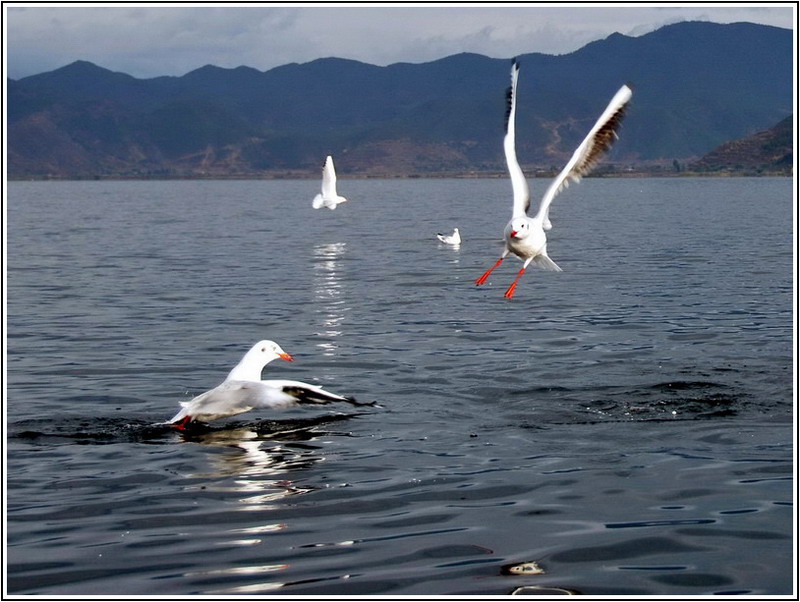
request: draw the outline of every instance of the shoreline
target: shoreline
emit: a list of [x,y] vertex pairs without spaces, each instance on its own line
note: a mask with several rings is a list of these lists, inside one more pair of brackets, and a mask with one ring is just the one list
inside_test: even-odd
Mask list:
[[[243,173],[229,174],[221,173],[151,174],[42,175],[38,174],[8,176],[5,181],[111,181],[140,180],[144,181],[199,180],[317,180],[320,176],[317,172],[297,171],[288,171],[265,173]],[[624,172],[613,172],[590,174],[581,179],[600,178],[681,178],[703,177],[726,178],[749,177],[783,177],[790,178],[794,177],[794,172],[760,172],[756,170],[700,171],[691,171],[687,170],[676,172],[651,170],[633,170]],[[339,179],[348,180],[375,179],[496,179],[509,177],[506,172],[448,172],[426,173],[345,173],[338,174]],[[557,173],[543,170],[531,172],[527,177],[547,179],[555,177]]]

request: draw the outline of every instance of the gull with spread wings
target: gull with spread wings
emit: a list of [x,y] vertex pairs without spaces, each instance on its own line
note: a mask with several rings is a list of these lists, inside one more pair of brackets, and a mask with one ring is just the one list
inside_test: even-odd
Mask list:
[[510,300],[513,296],[518,283],[531,261],[544,270],[562,271],[548,256],[545,231],[550,230],[552,225],[549,219],[550,204],[559,192],[568,186],[570,180],[577,182],[594,167],[598,160],[610,147],[617,138],[616,132],[627,109],[632,95],[631,89],[626,84],[619,89],[586,137],[578,147],[564,168],[552,182],[543,197],[537,213],[532,216],[527,216],[530,205],[530,191],[525,177],[517,160],[515,146],[515,120],[519,63],[514,59],[511,72],[511,85],[508,89],[507,96],[506,134],[504,140],[504,150],[513,188],[513,209],[512,218],[505,227],[504,233],[505,247],[500,257],[492,267],[476,280],[476,285],[484,284],[492,272],[512,252],[524,262],[515,279],[503,295]]

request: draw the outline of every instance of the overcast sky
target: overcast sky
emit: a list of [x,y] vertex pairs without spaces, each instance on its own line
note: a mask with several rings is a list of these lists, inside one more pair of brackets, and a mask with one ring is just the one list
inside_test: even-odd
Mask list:
[[81,59],[140,78],[183,74],[207,64],[230,68],[245,65],[263,71],[284,64],[334,56],[380,65],[402,62],[420,63],[462,52],[475,52],[499,59],[532,52],[559,54],[571,52],[593,41],[617,32],[635,37],[676,21],[700,20],[724,23],[746,21],[793,29],[796,18],[793,3],[709,4],[694,3],[618,5],[596,3],[590,6],[533,4],[413,6],[386,3],[359,7],[294,5],[290,3],[236,6],[143,4],[139,3],[83,6],[5,3],[5,75],[14,79],[51,70]]

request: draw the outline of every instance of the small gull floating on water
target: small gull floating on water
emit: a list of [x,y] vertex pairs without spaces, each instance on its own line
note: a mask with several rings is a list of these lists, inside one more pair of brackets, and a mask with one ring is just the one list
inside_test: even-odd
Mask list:
[[168,422],[178,429],[183,431],[192,422],[208,422],[257,409],[281,409],[301,404],[325,404],[335,402],[346,402],[355,405],[374,405],[358,403],[354,398],[338,395],[327,391],[320,387],[299,381],[285,380],[261,380],[261,372],[265,365],[278,358],[293,362],[293,357],[282,349],[276,342],[263,340],[255,344],[229,373],[220,385],[186,402],[181,402],[182,409]]
[[569,185],[569,179],[576,182],[593,168],[599,159],[611,146],[617,137],[616,131],[620,124],[632,95],[631,90],[626,84],[619,89],[586,137],[575,151],[565,167],[552,182],[542,198],[538,211],[532,218],[527,215],[530,205],[530,191],[526,180],[517,160],[515,148],[515,120],[519,63],[514,59],[511,72],[511,84],[507,92],[506,134],[504,140],[504,150],[513,190],[513,214],[504,231],[505,247],[500,257],[495,264],[476,280],[476,285],[484,284],[494,269],[498,267],[510,252],[525,262],[515,279],[503,295],[507,298],[512,298],[519,280],[531,262],[535,262],[538,267],[552,271],[562,270],[547,254],[545,231],[551,229],[552,225],[549,219],[549,206],[558,193]]
[[459,228],[456,227],[451,235],[446,235],[441,233],[437,233],[437,237],[439,241],[445,244],[456,245],[461,245],[461,238]]
[[312,202],[312,207],[315,209],[326,207],[332,210],[336,209],[337,205],[348,201],[348,199],[337,194],[336,185],[336,175],[333,160],[331,156],[327,156],[323,168],[321,189],[321,193],[317,194]]

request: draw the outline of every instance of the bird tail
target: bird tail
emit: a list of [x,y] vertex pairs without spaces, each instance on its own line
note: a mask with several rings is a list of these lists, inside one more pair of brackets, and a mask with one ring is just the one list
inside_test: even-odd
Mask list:
[[167,422],[171,424],[180,421],[188,415],[188,406],[189,406],[188,402],[180,402],[183,407],[181,409],[173,418]]
[[312,202],[312,206],[314,209],[318,209],[322,207],[323,205],[323,198],[322,194],[317,194],[314,198]]
[[545,270],[559,272],[563,270],[545,254],[540,254],[534,258],[533,262],[540,268]]

